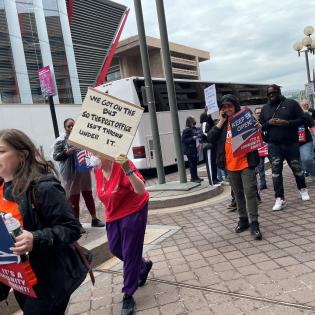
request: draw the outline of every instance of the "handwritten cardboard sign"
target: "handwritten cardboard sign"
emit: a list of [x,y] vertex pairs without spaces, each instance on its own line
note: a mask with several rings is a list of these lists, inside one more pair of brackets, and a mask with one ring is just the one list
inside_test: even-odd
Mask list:
[[106,158],[112,160],[116,158],[119,154],[127,154],[137,130],[143,112],[143,108],[101,92],[93,88],[89,88],[81,108],[80,115],[76,121],[68,140],[69,143],[80,148],[83,148],[97,155],[102,155]]
[[208,109],[208,114],[211,114],[218,111],[219,110],[217,102],[216,89],[215,84],[213,84],[210,86],[203,90],[205,91],[204,92],[206,105]]
[[255,127],[256,121],[252,114],[251,109],[245,109],[240,111],[232,117],[230,121],[232,136],[232,144],[233,156],[237,157],[238,156],[243,156],[252,151],[256,150],[262,146],[262,139],[261,132]]

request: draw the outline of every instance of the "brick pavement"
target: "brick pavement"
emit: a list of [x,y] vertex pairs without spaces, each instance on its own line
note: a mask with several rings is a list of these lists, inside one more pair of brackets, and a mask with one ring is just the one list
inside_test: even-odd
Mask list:
[[[259,206],[261,227],[263,235],[263,241],[254,241],[248,231],[236,235],[233,230],[237,217],[235,213],[226,212],[226,202],[210,202],[207,206],[197,204],[187,210],[174,212],[149,211],[149,223],[182,227],[175,234],[152,247],[144,254],[154,262],[150,278],[145,287],[139,289],[135,295],[136,305],[136,315],[213,314],[264,314],[315,314],[315,221],[313,200],[315,200],[315,183],[310,183],[309,190],[312,201],[302,203],[290,171],[285,169],[285,186],[287,207],[284,211],[272,212],[271,208],[274,202],[273,191],[269,175],[268,180],[269,189],[262,192],[263,203]],[[68,315],[77,314],[104,314],[113,315],[120,314],[122,278],[120,273],[104,273],[97,283],[93,293],[85,287],[72,297]],[[112,269],[121,271],[121,264]]]

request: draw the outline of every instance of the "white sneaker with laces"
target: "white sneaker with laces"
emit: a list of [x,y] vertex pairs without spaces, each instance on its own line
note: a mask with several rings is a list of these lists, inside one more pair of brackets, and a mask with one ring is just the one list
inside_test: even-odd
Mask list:
[[276,198],[276,201],[272,209],[274,211],[278,211],[283,209],[286,205],[286,204],[285,200],[284,200],[280,198]]
[[303,201],[307,201],[310,200],[310,195],[309,197],[308,190],[305,188],[304,188],[300,190],[301,197]]

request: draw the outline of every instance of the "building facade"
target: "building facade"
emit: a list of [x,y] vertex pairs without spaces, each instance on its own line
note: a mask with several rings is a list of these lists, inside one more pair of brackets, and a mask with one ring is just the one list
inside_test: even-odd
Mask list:
[[108,0],[86,0],[82,1],[64,0],[0,0],[0,104],[31,104],[46,103],[41,93],[38,75],[38,70],[43,67],[49,65],[54,75],[57,94],[53,97],[55,104],[81,104],[88,86],[94,85],[101,70],[108,52],[114,39],[125,12],[126,7]]
[[[132,76],[143,76],[139,43],[139,37],[136,35],[119,42],[117,49],[107,76],[107,81],[115,80]],[[210,55],[209,52],[186,46],[173,43],[169,43],[171,57],[172,67],[174,78],[200,80],[199,63],[210,59]],[[161,42],[159,39],[147,36],[146,38],[148,49],[151,73],[152,77],[163,78],[165,77],[162,61]]]

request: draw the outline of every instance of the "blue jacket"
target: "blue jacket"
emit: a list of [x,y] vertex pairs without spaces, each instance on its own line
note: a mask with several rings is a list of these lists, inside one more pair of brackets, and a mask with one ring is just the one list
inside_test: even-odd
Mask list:
[[188,155],[197,155],[196,140],[192,138],[195,136],[197,136],[197,132],[194,130],[198,128],[194,128],[186,127],[183,131],[182,136],[182,140],[183,154]]

